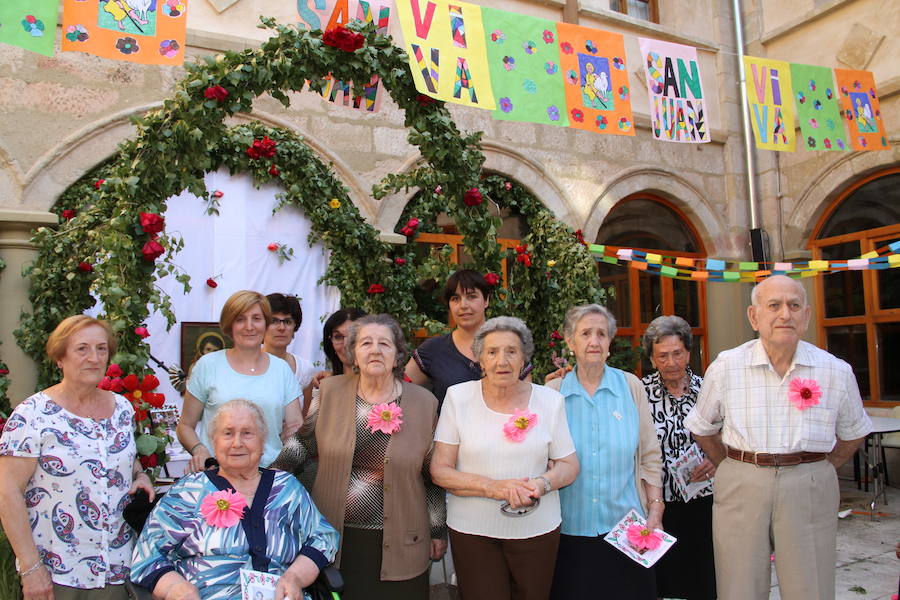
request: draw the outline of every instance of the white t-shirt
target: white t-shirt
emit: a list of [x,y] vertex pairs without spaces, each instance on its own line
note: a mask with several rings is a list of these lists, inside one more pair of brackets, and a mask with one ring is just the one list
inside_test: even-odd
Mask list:
[[[456,469],[465,473],[471,473],[495,479],[509,479],[538,476],[546,472],[548,459],[562,459],[576,451],[568,428],[563,397],[559,392],[533,383],[528,411],[537,415],[537,423],[520,442],[510,441],[502,429],[512,415],[495,412],[487,407],[483,398],[481,381],[468,381],[448,388],[435,434],[435,441],[459,446]],[[558,491],[554,490],[542,497],[538,508],[523,517],[504,516],[500,510],[501,501],[482,497],[461,497],[450,494],[448,500],[448,526],[459,532],[504,539],[524,539],[548,533],[561,524],[561,515]]]
[[294,358],[295,364],[295,368],[294,373],[302,391],[310,383],[317,370],[312,362],[294,353],[288,353]]

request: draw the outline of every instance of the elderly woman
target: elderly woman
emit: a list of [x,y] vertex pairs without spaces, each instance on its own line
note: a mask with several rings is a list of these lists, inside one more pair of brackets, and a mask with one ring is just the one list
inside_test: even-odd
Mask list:
[[124,584],[129,572],[133,532],[123,519],[123,510],[131,495],[141,488],[153,497],[153,487],[137,460],[133,429],[134,410],[126,398],[97,388],[117,344],[107,323],[80,314],[63,320],[47,339],[46,352],[62,371],[62,381],[26,399],[13,410],[0,439],[0,520],[13,549],[25,599],[72,598],[127,598]]
[[308,419],[315,422],[315,440],[318,450],[319,469],[313,488],[313,498],[325,517],[343,534],[339,565],[345,584],[343,599],[405,599],[428,600],[428,562],[441,558],[446,549],[445,493],[431,482],[428,472],[437,403],[431,392],[402,380],[403,366],[409,351],[397,321],[387,315],[370,315],[353,322],[346,341],[347,356],[354,372],[322,380],[319,397],[313,399]]
[[661,488],[661,454],[643,385],[634,375],[605,365],[616,330],[615,318],[605,307],[595,304],[573,307],[566,313],[563,336],[576,361],[575,370],[547,385],[559,389],[565,399],[565,408],[582,471],[575,483],[561,492],[562,530],[551,597],[560,600],[594,597],[598,594],[619,600],[654,600],[656,596],[654,571],[641,566],[603,540],[604,536],[633,508],[642,515],[650,528],[660,528],[664,506]]
[[[220,318],[220,326],[223,332],[234,339],[234,347],[206,354],[195,364],[188,382],[181,417],[176,430],[180,443],[192,456],[187,469],[192,472],[204,469],[206,460],[212,456],[211,439],[208,434],[210,422],[221,405],[234,398],[243,398],[257,404],[265,416],[268,431],[261,463],[267,466],[274,461],[286,440],[298,430],[302,422],[299,385],[289,365],[283,360],[263,351],[262,345],[272,317],[270,305],[264,296],[255,291],[239,291],[232,295],[223,306]],[[198,422],[201,426],[199,434],[196,430]]]
[[570,484],[578,474],[578,461],[568,427],[562,397],[554,390],[519,380],[519,375],[535,349],[530,331],[519,318],[499,317],[487,320],[474,336],[473,349],[484,373],[484,379],[457,384],[449,388],[435,435],[436,446],[431,468],[433,480],[451,493],[448,503],[448,520],[453,558],[462,597],[467,600],[546,599],[549,594],[559,538],[561,515],[558,489]]
[[243,399],[234,399],[223,404],[211,420],[209,431],[219,468],[185,476],[175,484],[152,511],[135,547],[131,575],[132,582],[153,591],[154,597],[164,600],[228,600],[241,597],[240,570],[247,568],[280,576],[275,593],[275,600],[303,598],[302,590],[314,582],[320,570],[334,558],[338,542],[337,532],[323,518],[304,489],[293,476],[284,472],[260,468],[268,425],[260,406]]
[[[485,322],[485,314],[493,288],[478,271],[463,269],[455,272],[448,279],[444,288],[443,297],[448,306],[451,318],[456,327],[451,333],[431,338],[422,343],[414,352],[406,368],[406,374],[415,384],[424,385],[430,381],[439,403],[438,408],[439,413],[448,387],[459,383],[481,379],[482,372],[472,348],[475,334]],[[524,379],[532,369],[530,363],[526,363],[519,375]]]
[[675,481],[674,463],[694,445],[690,433],[684,426],[684,419],[696,403],[702,381],[701,377],[691,372],[689,366],[692,344],[691,328],[685,320],[677,316],[661,316],[651,322],[643,337],[643,349],[656,370],[643,379],[663,456],[663,491],[666,508],[662,526],[679,540],[656,565],[658,596],[695,600],[716,599],[716,584],[712,534],[712,479],[717,467],[706,457],[690,473],[688,483],[710,482],[691,498],[686,497]]

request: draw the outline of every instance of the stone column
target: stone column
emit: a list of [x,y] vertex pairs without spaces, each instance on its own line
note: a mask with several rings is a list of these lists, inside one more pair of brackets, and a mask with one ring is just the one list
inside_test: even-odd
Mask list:
[[13,407],[34,392],[36,381],[36,368],[34,362],[17,345],[13,331],[19,327],[19,318],[23,310],[30,311],[31,307],[28,297],[29,281],[21,275],[23,267],[32,262],[36,255],[36,248],[30,243],[31,231],[40,226],[57,226],[59,217],[49,212],[0,208],[0,259],[6,262],[6,267],[0,274],[0,342],[0,356],[9,368],[10,387],[6,391]]

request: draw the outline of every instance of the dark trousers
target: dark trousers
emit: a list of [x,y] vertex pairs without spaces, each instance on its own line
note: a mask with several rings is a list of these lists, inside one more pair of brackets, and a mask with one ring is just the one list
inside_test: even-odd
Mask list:
[[551,600],[591,600],[595,599],[614,600],[656,600],[656,584],[654,567],[646,568],[635,562],[603,539],[604,534],[596,537],[561,535],[551,596]]
[[501,539],[461,533],[450,529],[450,544],[457,576],[461,600],[546,600],[549,594],[559,539],[559,528],[549,533],[527,539]]

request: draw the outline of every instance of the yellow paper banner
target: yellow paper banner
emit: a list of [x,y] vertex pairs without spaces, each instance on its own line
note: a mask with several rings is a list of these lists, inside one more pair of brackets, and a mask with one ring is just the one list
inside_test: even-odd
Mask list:
[[409,55],[416,88],[422,93],[444,101],[491,110],[496,107],[491,87],[480,6],[463,2],[448,2],[444,0],[397,0],[397,11],[404,37],[406,50]]
[[789,63],[783,61],[745,56],[744,61],[748,107],[757,147],[763,149],[794,152],[795,148],[795,116]]

